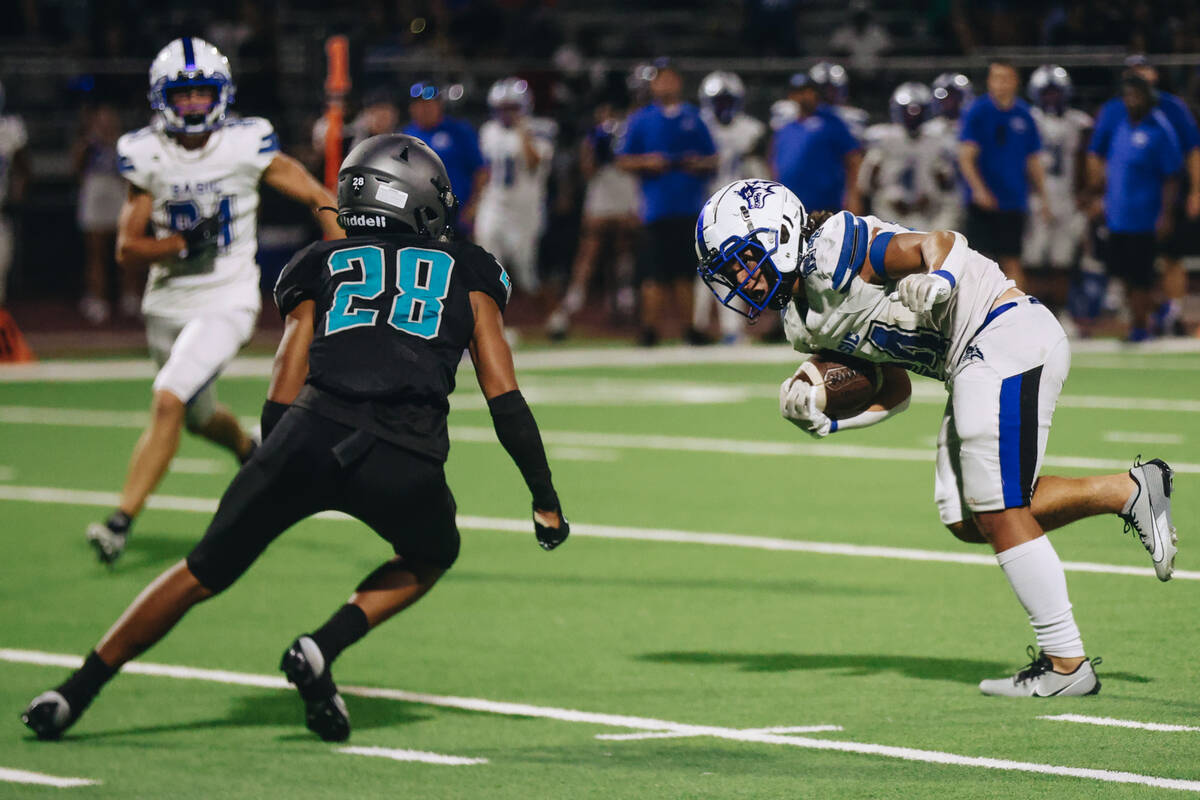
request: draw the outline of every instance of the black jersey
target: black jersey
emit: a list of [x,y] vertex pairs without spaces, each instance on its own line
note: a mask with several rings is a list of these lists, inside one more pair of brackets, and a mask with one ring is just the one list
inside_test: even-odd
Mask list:
[[314,339],[310,349],[307,385],[295,403],[323,415],[372,432],[407,449],[444,461],[449,447],[446,426],[449,394],[454,390],[456,369],[475,329],[469,292],[484,291],[504,310],[512,284],[499,263],[482,248],[467,242],[443,242],[413,235],[380,237],[356,236],[341,240],[316,242],[295,255],[281,273],[275,289],[276,304],[284,317],[304,300],[315,300]]

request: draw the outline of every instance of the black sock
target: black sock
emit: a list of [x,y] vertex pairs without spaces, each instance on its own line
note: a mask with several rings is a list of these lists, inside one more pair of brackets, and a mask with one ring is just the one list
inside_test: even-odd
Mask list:
[[102,661],[95,651],[91,651],[82,666],[57,688],[58,692],[63,695],[71,706],[73,712],[77,713],[87,706],[104,685],[118,671]]
[[369,629],[369,623],[363,610],[354,604],[345,604],[320,628],[310,635],[325,657],[327,666],[337,658],[343,650],[365,636]]
[[113,533],[122,534],[128,534],[130,528],[133,520],[128,514],[118,509],[113,512],[108,518],[105,524]]

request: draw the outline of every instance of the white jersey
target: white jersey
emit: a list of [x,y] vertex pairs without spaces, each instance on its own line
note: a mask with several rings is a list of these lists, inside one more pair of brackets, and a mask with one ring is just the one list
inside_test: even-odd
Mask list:
[[912,229],[927,230],[930,226],[932,209],[938,193],[937,174],[939,151],[937,144],[931,138],[910,135],[902,124],[886,123],[868,127],[864,139],[866,152],[859,174],[859,189],[871,198],[872,210],[877,217],[896,221]]
[[837,105],[832,108],[847,126],[856,139],[861,140],[867,127],[869,120],[869,115],[867,111],[863,109],[855,107],[841,105]]
[[934,183],[930,215],[935,222],[931,223],[932,229],[957,229],[961,225],[963,202],[958,163],[960,120],[952,120],[945,117],[937,117],[924,123],[921,127],[921,136],[928,141],[935,158],[933,167]]
[[186,228],[200,218],[218,214],[222,223],[217,254],[203,258],[163,260],[151,266],[142,308],[143,315],[188,318],[202,313],[259,307],[259,270],[256,261],[260,177],[279,150],[278,138],[268,120],[254,117],[230,120],[211,134],[203,148],[188,151],[155,125],[122,136],[117,144],[119,170],[124,178],[153,197],[151,223],[155,234],[159,239]]
[[870,216],[858,218],[843,210],[829,219],[812,235],[800,267],[804,282],[806,309],[802,313],[793,301],[784,314],[785,333],[795,349],[801,352],[837,351],[878,363],[893,363],[915,373],[947,381],[953,376],[977,330],[982,326],[997,296],[1014,285],[993,261],[971,250],[967,255],[968,262],[951,297],[928,313],[916,314],[897,301],[888,300],[894,285],[871,285],[856,275],[868,257],[871,240],[879,233],[908,233],[905,227]]
[[1032,107],[1031,112],[1036,123],[1042,143],[1041,158],[1044,166],[1046,191],[1055,216],[1066,216],[1075,206],[1075,194],[1078,161],[1081,150],[1085,145],[1083,134],[1093,126],[1092,117],[1080,110],[1068,107],[1062,115],[1050,114],[1038,107]]
[[26,128],[21,118],[13,115],[1,115],[0,120],[0,207],[8,196],[11,165],[15,154],[26,146],[28,140]]
[[533,146],[539,157],[539,165],[531,169],[525,156],[522,132],[517,127],[506,128],[495,120],[489,120],[482,125],[479,131],[480,150],[490,169],[489,178],[481,193],[480,211],[486,208],[498,216],[517,221],[518,225],[528,226],[531,222],[534,230],[540,230],[545,216],[546,187],[552,164],[556,127],[552,120],[529,118],[524,121],[532,135]]
[[710,186],[711,192],[736,180],[748,178],[769,178],[768,166],[758,154],[768,127],[765,123],[744,113],[738,112],[728,124],[723,124],[708,109],[701,111],[701,117],[711,134],[718,154],[718,168]]

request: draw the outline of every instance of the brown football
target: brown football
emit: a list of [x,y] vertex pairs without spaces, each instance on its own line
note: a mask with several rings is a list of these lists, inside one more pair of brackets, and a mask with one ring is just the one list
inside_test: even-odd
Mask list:
[[856,415],[867,408],[878,393],[882,385],[882,371],[879,365],[830,351],[822,351],[812,357],[801,366],[797,378],[817,387],[816,406],[832,419],[842,419]]

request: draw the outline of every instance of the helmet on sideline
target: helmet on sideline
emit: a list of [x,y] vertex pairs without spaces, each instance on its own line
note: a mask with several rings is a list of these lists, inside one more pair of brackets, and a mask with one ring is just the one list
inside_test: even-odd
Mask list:
[[[753,179],[730,182],[712,195],[701,209],[696,228],[696,250],[699,261],[698,273],[721,303],[751,319],[768,309],[781,310],[791,301],[791,278],[799,270],[808,215],[801,201],[784,185],[773,181]],[[753,288],[760,274],[766,279],[765,287]]]
[[490,87],[487,97],[487,104],[493,114],[499,113],[503,108],[516,107],[521,115],[529,115],[533,107],[533,98],[527,81],[517,77],[508,77],[497,81]]
[[[158,113],[166,130],[175,133],[202,133],[214,130],[223,124],[228,106],[233,102],[236,91],[228,59],[212,44],[197,37],[182,37],[172,41],[159,52],[150,66],[148,98],[152,109]],[[205,112],[195,112],[190,109],[179,110],[171,101],[174,93],[193,88],[207,88],[212,90],[213,102]]]
[[961,73],[946,72],[937,76],[931,84],[933,99],[932,113],[938,117],[946,117],[953,120],[958,118],[966,107],[974,100],[973,86],[969,78]]
[[848,73],[842,65],[832,62],[822,61],[814,65],[808,72],[809,77],[816,86],[824,102],[833,105],[844,104],[848,98],[849,82]]
[[699,99],[701,107],[707,110],[723,124],[728,124],[744,105],[745,89],[743,82],[736,73],[718,70],[710,73],[702,80],[699,91]]
[[1072,92],[1072,82],[1068,72],[1060,66],[1048,64],[1037,68],[1030,77],[1027,90],[1030,100],[1045,111],[1061,115],[1069,103]]
[[890,98],[889,107],[891,118],[894,123],[902,125],[910,133],[915,133],[923,122],[928,119],[933,100],[932,92],[925,84],[917,82],[905,82],[896,88]]
[[337,195],[339,224],[349,232],[413,233],[432,238],[448,236],[452,216],[457,205],[444,164],[434,151],[418,138],[402,134],[386,134],[368,138],[354,147],[344,160],[339,171]]

